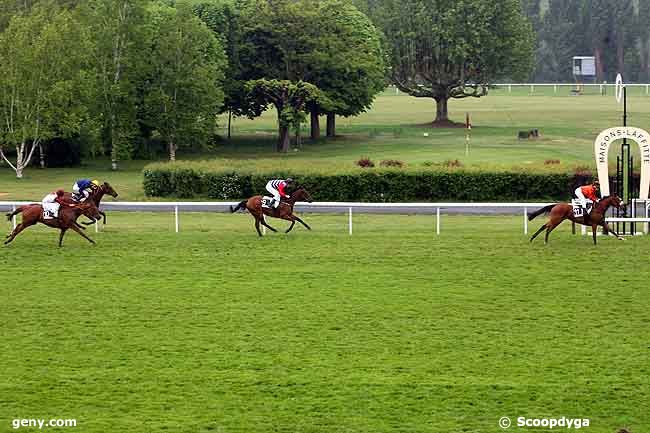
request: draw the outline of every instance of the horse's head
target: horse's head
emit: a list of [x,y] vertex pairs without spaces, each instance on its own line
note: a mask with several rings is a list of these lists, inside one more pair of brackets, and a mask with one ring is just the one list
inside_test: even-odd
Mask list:
[[291,198],[296,202],[301,201],[310,203],[313,201],[311,195],[307,192],[303,186],[297,186],[293,193],[291,194]]
[[625,202],[619,197],[615,194],[610,196],[602,198],[601,202],[606,205],[606,207],[612,206],[613,207],[620,210],[625,216],[627,213],[627,206]]
[[118,194],[108,182],[104,182],[101,187],[101,190],[103,190],[104,194],[107,194],[113,197],[113,198],[117,198],[118,196]]
[[101,215],[97,206],[90,200],[88,200],[75,206],[79,210],[80,214],[84,215],[89,218],[93,220],[97,220],[101,219]]

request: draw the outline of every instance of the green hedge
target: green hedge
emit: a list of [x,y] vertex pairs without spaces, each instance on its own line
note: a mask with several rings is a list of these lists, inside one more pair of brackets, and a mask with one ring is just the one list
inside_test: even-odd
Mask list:
[[539,200],[566,200],[577,185],[585,181],[585,177],[567,173],[541,174],[517,172],[425,171],[380,170],[370,169],[344,174],[317,174],[277,172],[251,173],[228,171],[213,171],[204,167],[194,167],[190,165],[156,164],[144,168],[144,190],[146,195],[158,197],[208,197],[212,199],[229,200],[241,199],[265,192],[265,184],[270,179],[291,176],[304,186],[317,201],[405,202],[414,201],[516,201]]

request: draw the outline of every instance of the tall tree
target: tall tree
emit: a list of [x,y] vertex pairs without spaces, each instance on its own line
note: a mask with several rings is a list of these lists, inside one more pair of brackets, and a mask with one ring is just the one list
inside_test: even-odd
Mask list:
[[385,0],[380,20],[390,50],[393,82],[401,90],[415,97],[433,98],[436,102],[435,124],[448,123],[448,100],[453,98],[480,97],[486,95],[490,84],[500,79],[523,80],[532,69],[533,57],[533,35],[530,24],[522,14],[520,0]]
[[[10,20],[7,28],[0,36],[0,153],[0,157],[15,170],[17,178],[22,178],[25,169],[43,140],[64,136],[78,132],[85,116],[85,107],[76,99],[83,86],[83,66],[88,48],[86,30],[76,22],[69,11],[50,6],[35,7],[29,12],[15,16]],[[16,155],[15,164],[10,161],[4,149],[6,144],[15,147]]]
[[327,136],[335,136],[335,116],[355,116],[368,109],[371,105],[375,96],[385,88],[387,83],[387,70],[379,32],[368,18],[347,0],[328,0],[319,2],[317,11],[319,25],[314,27],[314,34],[312,38],[314,45],[313,50],[305,55],[307,66],[302,79],[314,84],[328,96],[331,107],[310,106],[311,120],[311,138],[318,138],[320,129],[318,114],[326,113],[328,117]]
[[210,29],[192,13],[191,9],[185,3],[180,3],[174,8],[158,4],[153,5],[150,9],[150,22],[154,23],[151,53],[149,57],[151,66],[148,90],[145,100],[146,120],[150,127],[158,131],[168,146],[170,160],[175,161],[178,147],[192,140],[204,143],[214,131],[216,116],[223,101],[223,92],[220,86],[223,79],[226,58],[220,43]]
[[146,38],[144,30],[146,0],[88,0],[81,5],[81,16],[92,32],[94,49],[92,50],[93,64],[92,72],[96,85],[96,95],[95,116],[100,121],[101,134],[110,152],[112,169],[116,170],[119,158],[130,158],[133,148],[133,137],[137,132],[136,115],[136,86],[144,72],[144,42]]

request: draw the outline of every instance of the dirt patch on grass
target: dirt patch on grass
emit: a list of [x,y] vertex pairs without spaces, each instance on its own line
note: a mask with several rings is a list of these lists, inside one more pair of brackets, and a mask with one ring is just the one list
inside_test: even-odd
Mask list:
[[430,122],[422,124],[418,124],[414,125],[415,127],[426,128],[465,128],[465,123],[448,120],[449,121],[437,122]]

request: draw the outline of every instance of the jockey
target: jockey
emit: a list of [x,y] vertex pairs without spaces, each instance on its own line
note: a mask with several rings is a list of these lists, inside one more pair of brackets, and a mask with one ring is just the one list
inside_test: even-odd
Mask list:
[[280,205],[281,198],[289,198],[290,196],[286,192],[286,187],[294,182],[292,178],[288,178],[285,180],[276,179],[274,180],[270,180],[266,185],[266,190],[272,194],[273,198],[272,207],[276,208]]
[[591,200],[594,204],[598,199],[599,194],[600,196],[600,190],[599,181],[595,180],[592,184],[579,187],[574,191],[575,196],[579,199],[586,215],[587,215],[587,200]]
[[58,218],[58,215],[61,204],[63,204],[64,195],[64,191],[61,189],[59,189],[47,195],[42,199],[43,215],[43,219],[53,219]]
[[99,180],[79,179],[81,180],[76,181],[73,187],[72,197],[74,201],[79,202],[85,202],[88,198],[99,186]]

